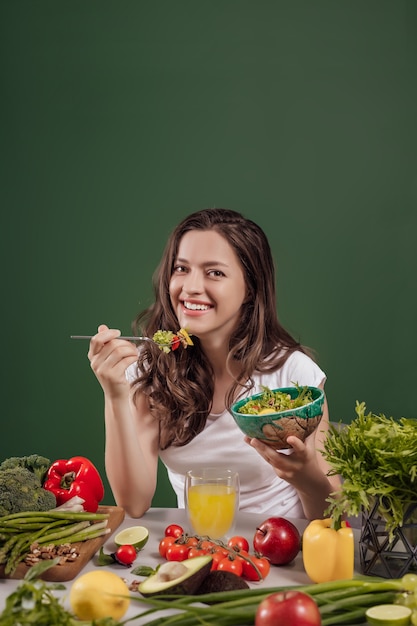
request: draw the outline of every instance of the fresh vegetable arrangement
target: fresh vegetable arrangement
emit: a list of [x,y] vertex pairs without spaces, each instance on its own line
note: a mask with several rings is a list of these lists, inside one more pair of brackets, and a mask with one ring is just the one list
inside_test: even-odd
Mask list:
[[179,524],[171,524],[165,530],[164,536],[159,543],[159,554],[168,561],[180,562],[200,556],[210,556],[212,560],[211,565],[211,571],[226,571],[250,581],[264,580],[270,572],[270,560],[257,552],[251,554],[248,540],[241,536],[233,536],[226,542],[196,535],[188,535]]
[[[408,574],[400,579],[386,579],[366,577],[306,585],[285,587],[255,588],[205,594],[173,596],[165,598],[161,596],[142,598],[132,595],[130,601],[144,603],[152,607],[140,616],[151,615],[158,611],[162,613],[146,622],[147,626],[202,626],[254,626],[269,626],[273,624],[285,624],[285,626],[298,626],[303,623],[312,626],[335,626],[348,625],[365,622],[367,609],[381,604],[390,604],[396,602],[417,602],[417,576]],[[319,610],[321,621],[318,621],[317,614],[313,614],[315,621],[301,621],[300,613],[294,615],[294,608],[287,607],[284,613],[280,610],[281,619],[274,622],[268,621],[270,616],[265,616],[265,621],[259,619],[255,622],[258,610],[262,602],[266,602],[275,593],[281,594],[282,601],[288,599],[289,591],[304,595],[304,614],[312,605],[311,599],[315,602]],[[162,612],[167,609],[176,609],[180,612],[175,616],[165,616]],[[292,602],[300,600],[298,594]]]
[[43,558],[51,558],[59,553],[61,562],[77,557],[77,552],[71,549],[70,544],[87,540],[106,534],[109,514],[96,514],[99,503],[104,495],[104,487],[100,475],[92,463],[84,457],[74,457],[68,460],[58,460],[53,463],[46,457],[36,454],[26,456],[6,458],[0,465],[0,563],[3,567],[6,576],[12,575],[22,560],[29,566]]
[[39,546],[53,544],[74,543],[98,537],[108,533],[107,524],[109,515],[105,513],[91,513],[83,512],[77,513],[66,511],[51,510],[43,512],[28,511],[0,517],[0,564],[4,565],[6,575],[12,574],[18,565],[29,551],[31,546],[35,541]]
[[86,458],[81,456],[76,456],[67,460],[63,459],[56,460],[49,468],[46,474],[46,478],[43,485],[44,489],[53,493],[56,498],[58,506],[63,504],[75,496],[82,497],[84,509],[89,512],[96,512],[99,504],[102,500],[104,496],[104,487],[100,474],[92,462]]
[[[32,568],[16,590],[8,597],[5,608],[0,615],[1,626],[28,626],[34,624],[38,626],[120,626],[129,622],[135,624],[136,618],[150,626],[254,626],[268,626],[279,622],[288,626],[297,626],[301,623],[313,626],[335,626],[365,622],[366,611],[371,607],[395,603],[407,603],[415,607],[417,603],[417,576],[408,574],[400,579],[384,579],[364,577],[356,579],[306,585],[243,589],[195,595],[161,596],[142,597],[137,594],[127,594],[126,586],[120,585],[115,594],[115,580],[113,572],[93,571],[79,577],[71,602],[73,611],[90,610],[89,617],[80,618],[94,621],[79,621],[61,605],[61,601],[53,595],[53,590],[66,588],[61,584],[46,584],[34,578],[46,568],[57,564],[49,561]],[[114,611],[119,615],[135,602],[143,604],[144,608],[140,614],[121,622],[119,617],[111,617]],[[314,602],[318,607],[321,621],[303,622],[297,609],[301,601],[300,611],[311,611]],[[108,594],[105,600],[110,601],[112,591],[114,603],[107,605],[107,617],[102,617],[103,594]],[[262,616],[264,605],[277,605]],[[271,623],[271,612],[281,619]],[[166,614],[167,610],[174,610],[176,615]]]
[[344,513],[353,516],[358,516],[363,508],[369,511],[377,498],[379,505],[379,512],[386,521],[386,528],[391,535],[397,526],[401,526],[405,510],[417,501],[417,420],[402,418],[398,420],[381,414],[377,415],[366,411],[365,403],[356,402],[356,418],[349,424],[340,429],[332,425],[324,445],[324,456],[331,466],[333,474],[340,474],[343,478],[341,492],[331,497],[328,511],[332,517],[338,518]]
[[[154,570],[141,565],[131,573],[147,577],[137,588],[138,592],[131,593],[118,575],[108,570],[96,569],[78,577],[71,586],[70,603],[73,614],[63,610],[56,598],[49,602],[50,590],[63,589],[62,585],[47,585],[39,580],[35,591],[33,577],[29,580],[27,575],[17,590],[10,595],[0,619],[2,626],[38,624],[42,626],[48,624],[71,626],[119,626],[139,620],[149,626],[223,626],[270,626],[281,623],[291,626],[339,626],[343,624],[364,623],[369,607],[408,605],[413,611],[413,624],[417,624],[417,576],[409,573],[401,578],[388,580],[375,577],[363,577],[310,584],[273,587],[255,586],[249,589],[243,574],[239,577],[231,571],[219,570],[216,558],[217,552],[233,556],[250,564],[249,553],[250,542],[244,536],[235,536],[225,544],[202,537],[188,536],[179,524],[169,524],[158,547],[166,560]],[[116,546],[127,538],[141,542],[147,541],[147,534],[145,527],[133,527],[120,531],[115,537]],[[166,556],[170,546],[186,544],[188,550],[185,560],[168,560]],[[144,605],[139,614],[121,621],[128,607],[137,602]],[[268,519],[257,528],[265,526],[271,532]],[[268,575],[260,576],[248,580],[258,581]],[[192,556],[192,549],[203,551]],[[34,574],[38,565],[28,570]],[[377,615],[381,611],[377,608],[371,615]]]
[[181,346],[185,348],[194,345],[192,340],[189,334],[186,329],[182,328],[175,333],[173,331],[165,330],[159,330],[155,332],[152,339],[157,345],[158,343],[159,348],[166,353],[168,353],[177,349]]
[[313,401],[311,390],[306,386],[302,387],[295,385],[298,391],[298,395],[293,399],[289,394],[279,391],[273,391],[266,386],[262,386],[263,392],[258,398],[250,400],[242,405],[238,410],[239,413],[246,414],[257,414],[279,412],[303,406]]

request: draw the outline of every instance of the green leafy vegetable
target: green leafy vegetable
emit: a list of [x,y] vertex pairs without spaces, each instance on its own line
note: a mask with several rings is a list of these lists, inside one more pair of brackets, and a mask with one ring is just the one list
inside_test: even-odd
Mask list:
[[241,406],[238,410],[239,413],[246,414],[258,414],[262,411],[269,411],[279,412],[303,406],[313,401],[311,391],[308,386],[302,387],[295,385],[298,391],[298,395],[293,399],[290,394],[279,391],[273,391],[262,385],[263,393],[255,399],[250,400]]
[[54,596],[53,591],[66,588],[61,584],[52,584],[48,586],[44,582],[36,579],[47,569],[59,563],[59,558],[48,561],[41,562],[30,569],[22,582],[13,593],[7,597],[5,607],[0,616],[0,622],[2,626],[27,626],[36,624],[36,626],[74,626],[73,616],[65,610],[58,598]]
[[159,330],[155,332],[152,338],[153,340],[159,347],[163,352],[168,353],[172,350],[176,350],[181,344],[185,348],[194,345],[192,340],[187,330],[182,328],[175,333],[169,330]]
[[333,494],[329,499],[329,514],[336,518],[345,512],[349,515],[358,516],[363,508],[369,511],[377,498],[380,503],[379,512],[386,521],[387,532],[392,533],[397,526],[401,526],[405,510],[412,503],[416,503],[417,471],[417,420],[402,418],[398,420],[381,414],[366,413],[365,403],[356,402],[356,417],[351,423],[340,428],[332,425],[324,444],[324,455],[332,468],[332,474],[340,474],[343,478],[341,494]]
[[170,352],[172,342],[174,338],[174,334],[172,331],[164,330],[159,330],[154,333],[152,338],[154,342],[158,344],[163,351]]

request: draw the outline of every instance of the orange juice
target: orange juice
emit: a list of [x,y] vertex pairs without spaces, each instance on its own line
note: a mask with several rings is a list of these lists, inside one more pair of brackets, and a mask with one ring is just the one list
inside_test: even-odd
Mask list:
[[237,495],[234,486],[230,485],[214,484],[207,483],[188,486],[188,504],[187,502],[189,520],[196,534],[203,535],[207,535],[213,538],[218,538],[222,537],[230,530],[233,525],[235,513]]

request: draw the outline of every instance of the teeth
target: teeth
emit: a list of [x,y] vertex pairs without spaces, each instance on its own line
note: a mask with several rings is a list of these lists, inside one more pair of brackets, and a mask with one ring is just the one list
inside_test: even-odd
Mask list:
[[208,310],[210,307],[207,305],[203,305],[185,302],[184,300],[184,304],[185,308],[193,310]]

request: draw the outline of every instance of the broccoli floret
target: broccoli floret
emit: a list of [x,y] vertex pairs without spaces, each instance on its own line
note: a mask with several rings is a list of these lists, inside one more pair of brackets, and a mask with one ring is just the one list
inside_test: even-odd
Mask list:
[[15,466],[17,467],[6,469],[0,469],[0,516],[26,511],[44,511],[52,509],[56,507],[56,499],[53,493],[43,488],[41,483],[36,474],[24,467]]
[[41,483],[44,481],[45,475],[51,464],[51,461],[46,457],[36,454],[32,454],[32,455],[16,457],[10,457],[4,460],[0,465],[0,470],[7,469],[13,469],[17,467],[22,467],[27,469],[36,475]]

